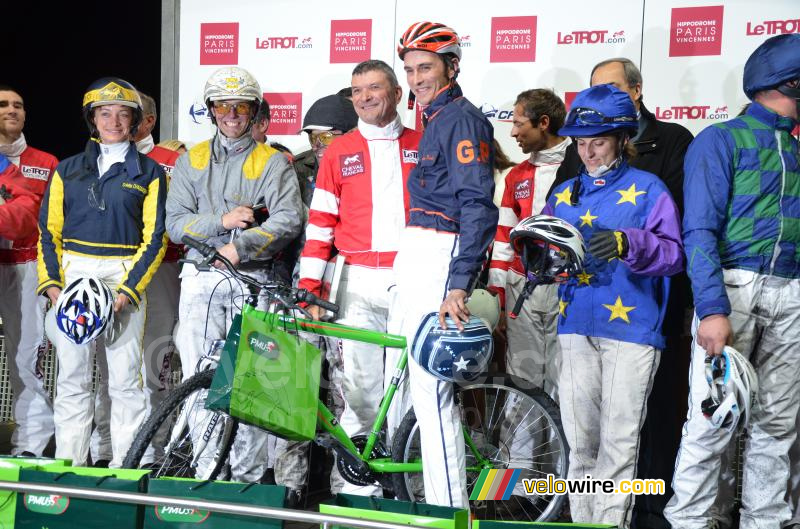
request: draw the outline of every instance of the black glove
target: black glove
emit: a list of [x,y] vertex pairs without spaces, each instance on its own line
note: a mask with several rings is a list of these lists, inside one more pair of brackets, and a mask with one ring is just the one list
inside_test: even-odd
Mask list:
[[606,231],[599,231],[594,233],[589,242],[588,250],[598,261],[608,261],[614,258],[624,258],[628,251],[628,242],[627,237],[624,232],[620,231],[604,230]]

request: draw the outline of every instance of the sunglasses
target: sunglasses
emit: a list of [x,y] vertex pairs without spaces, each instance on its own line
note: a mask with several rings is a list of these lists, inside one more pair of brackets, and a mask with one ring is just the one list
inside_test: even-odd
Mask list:
[[629,116],[625,116],[609,117],[598,111],[590,108],[579,107],[571,110],[567,119],[566,122],[571,123],[578,123],[588,125],[598,125],[608,123],[627,123],[634,122],[637,118]]
[[246,115],[250,114],[252,107],[250,103],[246,102],[231,103],[229,102],[222,101],[213,103],[213,109],[216,115],[221,117],[226,115],[233,109],[237,115]]
[[342,134],[328,131],[317,134],[309,134],[309,140],[312,145],[317,144],[321,146],[329,146],[333,142],[335,138]]

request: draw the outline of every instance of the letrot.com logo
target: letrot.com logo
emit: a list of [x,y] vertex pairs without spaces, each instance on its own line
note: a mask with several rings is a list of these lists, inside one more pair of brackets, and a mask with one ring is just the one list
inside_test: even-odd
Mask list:
[[355,20],[331,20],[330,63],[357,63],[369,59],[371,54],[371,19],[357,19]]
[[562,34],[561,31],[557,33],[557,45],[582,44],[611,44],[626,43],[625,30],[612,31],[606,30],[593,30],[587,31],[584,30],[580,31],[574,31]]
[[201,23],[200,38],[200,65],[234,65],[238,63],[238,51],[239,25],[236,21],[229,23]]
[[471,36],[469,35],[464,35],[459,37],[459,42],[461,47],[464,48],[471,47]]
[[656,107],[655,118],[661,120],[694,120],[701,119],[724,120],[729,118],[728,105],[715,106],[705,105],[696,105],[694,106],[686,106]]
[[302,38],[295,36],[287,37],[274,36],[270,37],[256,37],[256,49],[305,49],[312,48],[313,46],[311,37]]
[[270,106],[270,134],[275,135],[295,135],[301,126],[300,120],[302,115],[302,93],[263,93],[264,97],[268,102]]
[[796,19],[780,20],[774,20],[764,21],[760,23],[752,22],[748,22],[746,28],[746,35],[771,35],[793,33],[800,33],[800,18]]
[[491,32],[493,41],[490,51],[490,62],[535,62],[537,16],[516,16],[514,17],[492,17]]
[[669,56],[700,56],[721,55],[721,49],[723,22],[723,5],[715,6],[673,8],[671,22]]

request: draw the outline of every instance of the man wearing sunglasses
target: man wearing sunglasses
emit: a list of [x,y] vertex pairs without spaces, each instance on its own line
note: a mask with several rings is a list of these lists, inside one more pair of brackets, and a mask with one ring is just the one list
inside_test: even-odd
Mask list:
[[[239,269],[262,282],[274,279],[282,250],[300,234],[305,218],[295,173],[285,156],[270,146],[256,142],[250,132],[263,96],[260,86],[252,74],[240,67],[223,67],[212,74],[206,84],[203,96],[216,128],[213,138],[195,146],[177,161],[167,200],[167,229],[172,240],[178,242],[187,235],[213,246]],[[179,307],[179,326],[174,340],[181,356],[184,379],[193,375],[200,356],[207,352],[212,341],[225,338],[234,311],[233,306],[247,290],[245,286],[217,271],[201,271],[192,264],[185,264],[181,272],[181,291]],[[230,459],[232,480],[257,483],[264,474],[267,463],[267,433],[241,424]],[[202,257],[194,250],[188,250],[187,259],[199,261]],[[303,483],[281,483],[292,489],[299,488]],[[263,205],[256,216],[253,205]]]
[[717,494],[722,455],[736,437],[736,430],[715,429],[702,414],[701,404],[710,391],[704,367],[706,355],[720,355],[725,345],[731,345],[749,360],[758,376],[757,408],[744,433],[746,444],[743,465],[741,528],[786,527],[791,515],[785,499],[790,469],[787,454],[796,436],[795,422],[800,404],[800,381],[797,375],[800,364],[800,215],[797,204],[800,170],[797,139],[790,134],[798,122],[800,102],[800,34],[781,34],[765,40],[749,57],[743,69],[743,92],[752,102],[742,116],[706,127],[691,144],[686,155],[683,232],[688,270],[695,302],[694,339],[691,361],[689,408],[675,470],[674,493],[664,512],[672,527],[694,529],[718,522],[712,507]]
[[307,134],[311,148],[295,157],[294,166],[303,185],[301,189],[304,203],[309,207],[316,184],[316,176],[322,159],[328,146],[333,142],[335,138],[357,127],[358,119],[351,100],[339,94],[333,94],[322,98],[313,103],[304,117],[303,128],[299,131]]

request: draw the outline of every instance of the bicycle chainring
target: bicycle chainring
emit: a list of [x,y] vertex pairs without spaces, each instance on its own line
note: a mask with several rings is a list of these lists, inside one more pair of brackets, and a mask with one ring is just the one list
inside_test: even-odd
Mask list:
[[[379,479],[370,471],[363,472],[359,470],[352,455],[340,453],[337,458],[337,467],[341,476],[349,483],[360,486],[371,485],[375,484]],[[382,441],[378,439],[371,453],[371,458],[385,458],[390,456]],[[365,447],[367,439],[367,435],[357,435],[350,439],[360,452]]]

